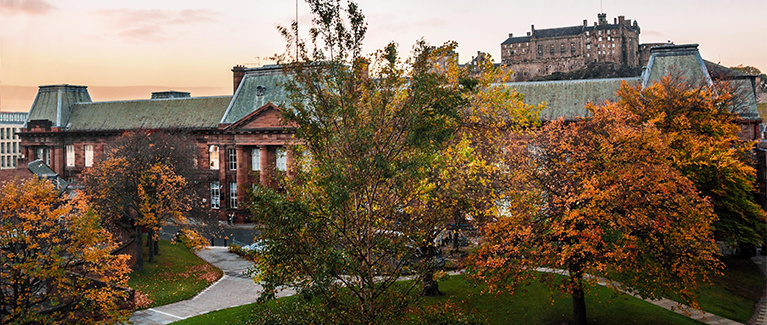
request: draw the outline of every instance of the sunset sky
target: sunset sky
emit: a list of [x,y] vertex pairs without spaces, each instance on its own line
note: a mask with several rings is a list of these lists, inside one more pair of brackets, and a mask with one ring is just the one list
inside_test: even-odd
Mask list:
[[[88,86],[93,100],[148,98],[151,91],[174,90],[190,91],[195,96],[232,94],[231,69],[236,64],[258,65],[271,63],[267,58],[284,49],[284,42],[276,30],[276,25],[288,25],[295,17],[295,0],[183,0],[133,0],[129,1],[61,0],[0,0],[0,108],[4,111],[29,111],[38,85],[71,84]],[[459,43],[460,62],[465,63],[479,51],[489,52],[499,62],[500,44],[511,33],[524,36],[533,23],[538,29],[578,25],[586,18],[592,25],[599,11],[606,12],[610,22],[619,15],[636,20],[641,28],[640,43],[672,41],[677,44],[698,43],[703,58],[727,66],[745,64],[767,71],[767,0],[656,0],[634,1],[595,0],[475,1],[438,0],[360,0],[359,4],[367,18],[368,28],[365,51],[370,52],[393,40],[406,52],[420,37],[435,45],[452,39]],[[308,28],[310,20],[307,4],[300,2],[299,19],[302,29]]]

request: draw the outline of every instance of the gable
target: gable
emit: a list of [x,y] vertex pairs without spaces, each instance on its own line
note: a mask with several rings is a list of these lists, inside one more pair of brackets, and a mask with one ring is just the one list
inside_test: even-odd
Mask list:
[[249,114],[232,124],[226,127],[225,129],[230,131],[239,130],[243,131],[252,130],[269,130],[282,129],[286,127],[282,122],[282,113],[278,107],[271,103],[268,103]]

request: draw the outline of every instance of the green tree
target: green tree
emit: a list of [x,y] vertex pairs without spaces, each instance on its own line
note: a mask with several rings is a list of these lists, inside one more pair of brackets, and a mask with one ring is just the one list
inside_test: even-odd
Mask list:
[[197,189],[192,185],[198,176],[194,163],[195,151],[194,142],[179,134],[164,132],[141,131],[126,133],[117,139],[105,159],[84,173],[86,195],[90,203],[103,216],[106,226],[119,227],[135,232],[137,244],[137,269],[143,269],[142,238],[142,227],[148,229],[149,262],[154,262],[154,256],[159,253],[157,242],[159,230],[167,221],[185,227],[189,225],[189,211],[198,205]]
[[120,310],[118,304],[127,300],[127,255],[109,255],[117,247],[109,232],[101,227],[99,217],[87,208],[82,199],[69,199],[59,196],[53,185],[45,180],[32,179],[24,181],[16,180],[5,183],[0,187],[0,324],[35,324],[113,322],[126,319],[127,310]]
[[713,225],[716,238],[733,243],[759,244],[763,242],[767,227],[765,212],[755,201],[754,193],[755,171],[751,164],[754,142],[739,140],[740,127],[736,123],[737,116],[734,111],[733,95],[727,84],[716,84],[712,86],[691,85],[677,77],[670,76],[644,89],[624,85],[618,92],[620,99],[616,104],[640,117],[637,123],[652,123],[669,137],[669,144],[673,150],[672,165],[694,183],[697,190],[710,199],[718,219]]
[[[570,293],[573,301],[573,319],[576,324],[587,324],[584,287],[597,281],[593,276],[610,277],[614,285],[652,299],[677,295],[696,307],[694,289],[699,281],[707,279],[709,270],[720,268],[710,226],[715,215],[707,201],[698,196],[694,185],[670,163],[677,152],[671,147],[672,137],[665,135],[651,123],[639,123],[639,117],[615,104],[608,104],[603,107],[589,107],[592,117],[576,122],[554,121],[533,132],[529,139],[507,149],[504,162],[506,191],[499,194],[499,215],[483,231],[485,242],[473,257],[474,275],[488,282],[492,290],[508,289],[512,291],[522,284],[537,278],[564,292]],[[565,271],[564,278],[538,272],[542,266]]]
[[[411,58],[401,62],[395,43],[369,56],[360,54],[367,25],[355,2],[308,0],[315,17],[309,43],[296,38],[295,27],[281,29],[289,47],[281,61],[290,80],[284,85],[290,98],[283,106],[285,122],[297,127],[294,151],[300,167],[292,178],[282,180],[280,191],[257,187],[249,198],[255,221],[263,226],[260,235],[267,243],[257,262],[257,274],[265,288],[264,298],[272,297],[279,286],[295,287],[301,296],[311,300],[309,323],[383,323],[399,319],[413,296],[413,290],[423,285],[423,294],[438,294],[433,265],[426,252],[439,231],[456,216],[473,210],[472,201],[462,198],[460,193],[481,186],[463,167],[476,159],[471,145],[477,141],[467,132],[476,121],[467,119],[467,115],[480,110],[471,105],[503,97],[517,103],[520,98],[503,88],[492,88],[496,96],[480,97],[478,92],[491,89],[492,74],[474,80],[457,65],[453,42],[434,48],[421,41],[414,48]],[[394,285],[402,275],[412,272],[417,275],[416,281]],[[528,106],[500,104],[512,114],[532,115],[511,109],[523,110]]]

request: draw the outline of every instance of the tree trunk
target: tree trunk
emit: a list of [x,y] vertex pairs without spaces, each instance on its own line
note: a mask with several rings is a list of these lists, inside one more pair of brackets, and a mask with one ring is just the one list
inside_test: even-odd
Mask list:
[[159,237],[157,241],[156,239],[154,242],[154,255],[156,256],[160,255],[159,248]]
[[154,247],[155,237],[155,230],[153,229],[149,229],[148,234],[148,244],[147,242],[149,256],[148,257],[148,262],[152,263],[155,262],[155,251]]
[[142,237],[141,226],[137,225],[135,229],[136,235],[136,262],[135,269],[139,271],[142,271],[144,267],[143,260],[143,248]]
[[582,280],[583,272],[580,270],[573,270],[577,268],[571,268],[570,273],[571,290],[573,303],[573,323],[576,325],[587,325],[586,309],[584,292]]
[[430,268],[424,276],[424,286],[420,296],[434,297],[446,295],[439,290],[438,283],[434,278],[434,270]]

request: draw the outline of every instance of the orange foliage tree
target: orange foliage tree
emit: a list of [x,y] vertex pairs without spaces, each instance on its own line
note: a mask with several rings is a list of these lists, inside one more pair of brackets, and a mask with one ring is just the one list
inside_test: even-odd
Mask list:
[[701,194],[709,198],[718,217],[713,225],[716,239],[735,243],[762,244],[767,232],[767,217],[754,198],[756,173],[752,165],[753,142],[739,140],[740,127],[735,123],[741,104],[733,94],[735,90],[725,83],[703,86],[690,85],[681,77],[669,76],[645,88],[624,86],[617,92],[620,98],[616,105],[639,116],[637,123],[652,123],[665,134],[672,149],[671,164],[693,182]]
[[[485,242],[473,257],[474,276],[488,281],[491,290],[513,289],[538,277],[553,287],[571,294],[573,301],[573,317],[576,324],[587,324],[583,287],[597,280],[587,275],[608,277],[623,284],[623,288],[647,298],[667,297],[671,294],[678,295],[693,306],[697,306],[693,289],[701,279],[706,280],[708,271],[719,267],[710,226],[715,217],[709,202],[699,196],[693,184],[670,163],[675,153],[669,142],[670,138],[651,123],[640,123],[639,117],[614,104],[601,107],[590,106],[591,118],[575,122],[554,121],[535,131],[529,139],[507,149],[503,166],[505,187],[498,190],[498,217],[484,229]],[[564,270],[565,277],[539,274],[539,266]]]
[[5,183],[0,188],[0,324],[36,324],[66,322],[70,323],[92,323],[98,321],[112,322],[125,319],[127,312],[118,308],[118,303],[127,298],[125,288],[129,269],[126,264],[127,255],[109,255],[116,246],[109,232],[101,228],[99,217],[88,209],[83,200],[60,197],[53,185],[45,180],[32,179],[23,181],[16,180]]
[[[137,269],[143,269],[142,242],[142,228],[148,229],[149,262],[153,262],[155,255],[159,253],[157,242],[160,229],[167,221],[182,226],[189,226],[189,211],[198,205],[198,194],[192,184],[197,174],[192,157],[195,155],[193,142],[180,135],[161,132],[138,131],[124,134],[115,144],[104,160],[85,172],[85,191],[87,199],[101,215],[106,224],[124,228],[134,231],[137,242]],[[201,243],[195,231],[185,230],[186,237],[190,238],[190,242]]]

